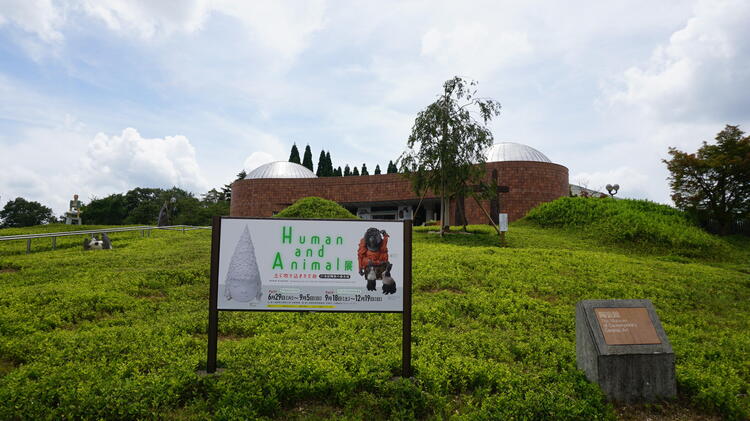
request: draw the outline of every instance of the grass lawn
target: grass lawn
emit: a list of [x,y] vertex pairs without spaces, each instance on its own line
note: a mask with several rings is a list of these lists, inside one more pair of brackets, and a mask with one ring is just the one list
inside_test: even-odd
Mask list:
[[[201,376],[196,372],[205,366],[210,242],[210,231],[158,232],[143,239],[140,232],[111,234],[115,250],[83,252],[81,237],[61,237],[53,251],[49,240],[35,240],[27,256],[25,241],[0,242],[0,419],[102,418],[231,419],[622,419],[748,418],[750,411],[750,242],[747,238],[716,239],[723,252],[705,257],[668,249],[602,241],[595,233],[569,228],[543,228],[526,220],[511,225],[506,249],[497,247],[497,238],[487,226],[469,226],[470,234],[452,234],[443,239],[418,227],[414,236],[413,380],[394,379],[401,367],[400,314],[220,313],[219,366],[225,369],[217,376]],[[631,408],[607,404],[597,386],[588,383],[575,362],[575,303],[584,299],[651,299],[675,351],[679,400]],[[60,229],[56,226],[19,230],[0,230],[2,235]]]

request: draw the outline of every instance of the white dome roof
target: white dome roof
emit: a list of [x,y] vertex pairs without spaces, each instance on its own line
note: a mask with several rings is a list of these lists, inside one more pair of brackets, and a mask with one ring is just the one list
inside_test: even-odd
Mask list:
[[315,174],[307,168],[299,164],[283,161],[276,161],[258,167],[249,173],[246,177],[246,179],[279,178],[318,178]]
[[526,161],[543,162],[552,163],[544,154],[533,148],[522,144],[510,142],[502,142],[492,145],[486,152],[486,161],[489,162],[516,161]]

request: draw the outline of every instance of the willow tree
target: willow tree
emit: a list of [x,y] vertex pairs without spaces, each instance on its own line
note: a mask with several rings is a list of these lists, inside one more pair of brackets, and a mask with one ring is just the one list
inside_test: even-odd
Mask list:
[[477,82],[456,76],[443,84],[443,92],[437,99],[418,114],[407,142],[408,149],[399,157],[400,169],[411,182],[413,190],[423,198],[427,190],[431,190],[441,198],[441,237],[446,224],[450,198],[456,194],[471,191],[468,186],[481,182],[484,175],[485,150],[493,144],[493,136],[487,125],[492,118],[499,115],[501,107],[497,101],[477,96]]

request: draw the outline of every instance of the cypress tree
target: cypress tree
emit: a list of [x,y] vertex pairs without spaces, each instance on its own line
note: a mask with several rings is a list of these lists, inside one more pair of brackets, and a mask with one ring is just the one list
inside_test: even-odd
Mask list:
[[309,144],[307,144],[305,150],[302,165],[306,167],[311,171],[313,171],[313,167],[312,154]]
[[344,168],[344,172],[343,175],[346,176],[352,176],[350,168],[347,163]]
[[342,177],[343,175],[342,169],[340,165],[335,171],[335,176]]
[[362,176],[369,175],[369,173],[366,166],[366,163],[363,163],[362,170],[361,169],[361,174]]
[[381,170],[379,166],[379,164],[377,164],[375,169],[374,171],[374,175],[379,175],[381,174]]
[[326,176],[334,176],[334,168],[331,160],[330,151],[329,151],[327,152],[326,153]]
[[360,175],[359,172],[358,168],[355,166],[352,172],[352,176],[358,176]]
[[394,164],[392,160],[388,163],[387,174],[397,173],[398,172],[395,164]]
[[326,177],[328,176],[327,171],[327,165],[325,153],[322,149],[318,161],[316,175],[319,177]]
[[290,156],[288,161],[291,162],[299,164],[301,163],[298,148],[296,147],[296,143],[294,143],[291,150]]

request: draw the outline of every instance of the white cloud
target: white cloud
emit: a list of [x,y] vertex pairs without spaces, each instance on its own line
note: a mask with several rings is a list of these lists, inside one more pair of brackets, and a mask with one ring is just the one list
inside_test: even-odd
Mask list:
[[[56,216],[67,210],[67,201],[75,194],[79,194],[84,201],[117,193],[123,193],[135,187],[155,187],[168,188],[176,186],[197,194],[207,191],[207,186],[196,160],[195,151],[187,138],[179,135],[153,139],[143,138],[134,128],[127,128],[118,136],[110,136],[100,133],[93,138],[76,130],[81,125],[68,116],[69,125],[52,129],[37,128],[25,130],[17,143],[5,145],[5,153],[0,154],[0,166],[3,170],[3,175],[0,179],[0,192],[3,202],[19,197],[37,201],[54,209]],[[50,139],[54,139],[54,146],[50,146]]]
[[434,59],[442,66],[446,68],[453,68],[457,74],[461,74],[480,79],[497,70],[502,66],[514,63],[518,65],[518,59],[532,52],[533,48],[525,32],[492,30],[488,26],[478,22],[473,22],[466,24],[460,24],[446,31],[435,28],[430,29],[422,36],[421,54]]
[[262,151],[258,151],[252,153],[245,159],[243,167],[246,172],[249,173],[260,166],[268,163],[281,160],[281,159],[270,154]]
[[100,133],[90,142],[84,160],[85,178],[88,185],[95,186],[97,190],[105,190],[111,192],[122,192],[137,186],[144,187],[157,187],[168,188],[174,186],[193,192],[202,192],[208,189],[197,162],[194,148],[186,137],[180,135],[161,138],[143,138],[136,129],[128,128],[119,136],[110,136]]
[[750,37],[750,3],[743,0],[728,0],[724,1],[703,1],[695,8],[694,15],[681,29],[673,33],[668,43],[656,47],[647,63],[631,67],[625,71],[622,77],[625,87],[610,91],[608,97],[610,103],[632,106],[647,115],[670,120],[716,119],[729,123],[738,118],[747,118],[747,111],[750,106],[750,99],[743,88],[750,84]]
[[0,26],[9,21],[12,22],[25,31],[34,34],[41,40],[45,42],[56,42],[63,40],[63,35],[58,29],[64,20],[64,11],[60,7],[56,7],[51,0],[4,0],[0,6]]
[[80,7],[89,15],[101,20],[112,30],[144,39],[148,39],[158,35],[163,35],[167,36],[179,31],[188,33],[200,30],[204,21],[210,13],[209,2],[205,0],[199,0],[181,1],[177,4],[164,1],[134,0],[83,0]]
[[325,7],[325,2],[321,0],[302,2],[283,2],[279,1],[265,2],[240,2],[232,0],[218,0],[212,5],[215,11],[237,19],[249,30],[253,39],[266,48],[277,52],[285,58],[293,58],[307,47],[311,34],[323,28],[325,23],[324,17]]
[[606,184],[619,184],[620,188],[617,197],[638,198],[647,198],[654,192],[652,187],[649,182],[650,178],[642,169],[625,166],[619,167],[604,171],[574,173],[570,175],[570,183],[580,185],[587,188],[606,193]]

